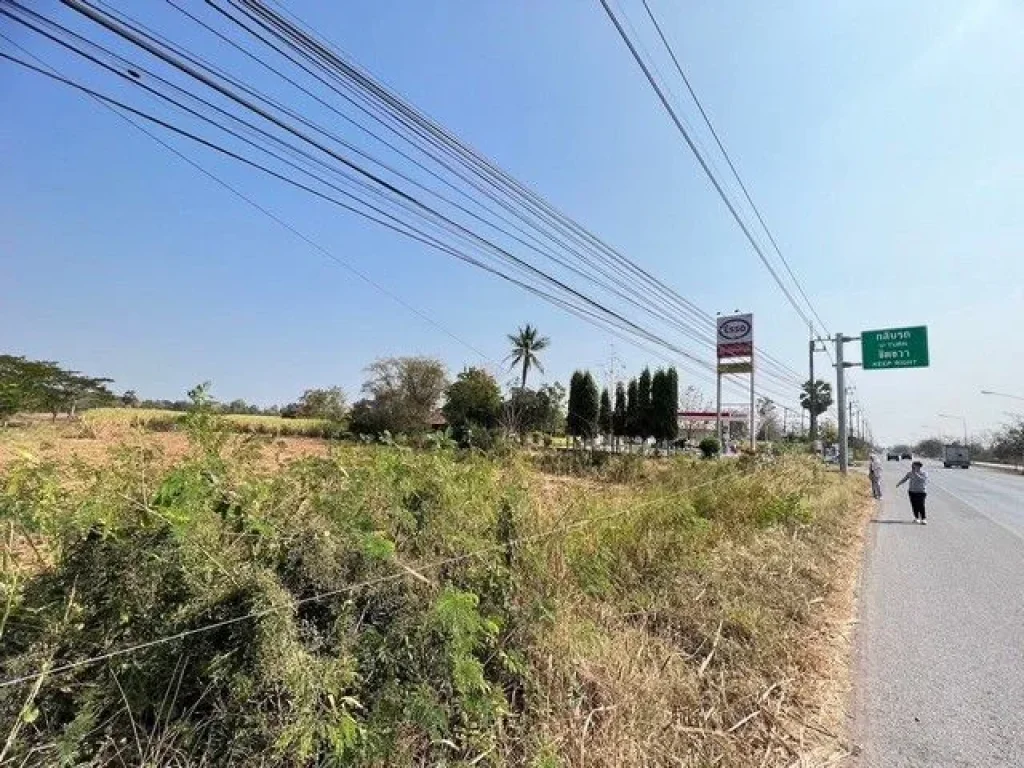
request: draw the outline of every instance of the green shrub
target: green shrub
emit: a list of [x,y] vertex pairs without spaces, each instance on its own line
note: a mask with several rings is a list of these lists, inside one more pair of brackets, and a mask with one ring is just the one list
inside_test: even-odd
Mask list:
[[721,449],[719,442],[716,438],[706,437],[699,442],[698,448],[705,459],[709,459],[713,458],[719,454]]

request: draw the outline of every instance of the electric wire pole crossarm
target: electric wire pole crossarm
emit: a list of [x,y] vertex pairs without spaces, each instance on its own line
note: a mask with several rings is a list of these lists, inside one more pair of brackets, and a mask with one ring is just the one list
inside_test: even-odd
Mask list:
[[841,333],[836,333],[832,339],[811,339],[811,356],[812,363],[815,341],[824,343],[831,340],[835,345],[835,358],[838,432],[839,466],[841,473],[847,474],[849,466],[849,433],[847,395],[845,372],[847,368],[858,367],[862,363],[844,362],[844,344],[860,340],[860,336],[846,336]]

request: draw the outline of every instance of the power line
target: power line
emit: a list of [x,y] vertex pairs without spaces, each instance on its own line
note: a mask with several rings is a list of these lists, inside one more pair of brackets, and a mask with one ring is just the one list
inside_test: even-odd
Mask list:
[[702,156],[675,109],[654,77],[648,64],[641,56],[637,48],[606,0],[599,0],[607,15],[651,86],[706,175],[760,259],[792,307],[808,327],[813,327],[813,323],[795,299],[767,258],[762,248],[726,193],[721,183],[712,171],[706,159]]
[[[794,382],[800,382],[800,375],[787,366],[776,361],[769,355],[762,352],[762,356],[780,370],[784,371],[794,377]],[[701,319],[709,325],[713,322],[711,318],[707,313],[700,311]],[[259,3],[245,2],[244,4],[253,8],[258,8]],[[269,16],[269,12],[264,9],[259,12],[265,17]],[[415,108],[410,108],[406,105],[402,105],[406,110],[414,111]],[[708,339],[709,342],[713,344],[713,339]],[[246,27],[247,30],[251,32],[251,28]],[[232,3],[237,6],[239,3]],[[223,11],[222,11],[226,15],[230,15]],[[450,133],[445,135],[450,137]],[[459,140],[455,139],[453,140],[457,142]],[[364,74],[363,77],[367,77]],[[485,159],[484,162],[488,162]],[[499,168],[499,173],[501,173]]]
[[[330,260],[350,272],[382,294],[394,301],[486,361],[494,362],[486,354],[423,311],[412,305],[324,246],[316,241],[240,190],[198,163],[142,125],[121,112],[101,98],[88,94],[98,103],[190,166],[282,227]],[[37,56],[1,32],[1,38],[56,74],[56,71]]]
[[662,43],[669,54],[677,71],[685,85],[688,92],[696,105],[718,148],[725,159],[745,198],[752,209],[794,284],[810,310],[818,321],[823,332],[828,334],[827,327],[815,308],[778,244],[725,147],[674,51],[663,31],[647,0],[641,1]]
[[[483,245],[486,253],[493,257],[506,262],[515,270],[532,279],[538,278],[555,288],[556,292],[563,292],[567,295],[562,298],[544,291],[538,292],[537,287],[524,283],[521,279],[513,278],[512,282],[564,308],[571,307],[570,311],[578,315],[582,312],[593,320],[599,318],[621,328],[631,335],[637,335],[670,349],[673,353],[688,357],[698,363],[703,368],[711,368],[705,360],[694,358],[688,353],[622,315],[595,301],[578,289],[574,290],[565,283],[543,271],[517,258],[490,240],[468,230],[434,208],[408,196],[403,197],[401,191],[394,191],[386,186],[381,189],[376,188],[372,185],[379,183],[379,178],[354,165],[349,165],[354,172],[363,174],[362,180],[342,173],[347,183],[356,185],[362,194],[371,194],[386,202],[388,206],[397,205],[418,217],[422,217],[427,225],[433,228],[439,228],[446,238],[453,237],[468,243],[471,247]],[[389,221],[385,226],[426,243],[437,249],[509,279],[508,275],[484,264],[462,246],[438,242],[436,235],[426,235],[420,226],[396,219],[394,211],[390,213],[371,203],[357,197],[359,204],[368,207],[379,215],[367,217],[379,223],[383,223],[379,216],[385,216]],[[274,171],[249,159],[229,150],[228,156],[241,160],[251,166],[269,173],[279,179],[298,186],[322,198],[365,216],[367,211],[353,208],[324,193],[283,174]],[[217,121],[212,121],[211,124],[257,148],[293,168],[299,170],[317,181],[348,196],[352,194],[351,190],[342,190],[326,179],[281,157],[281,155],[265,147],[259,147],[250,139],[246,139]],[[309,154],[307,150],[299,149],[245,120],[239,122],[264,137],[281,145],[289,154],[296,153],[303,158],[300,162],[309,162],[321,166],[333,174],[340,171]],[[564,231],[571,234],[578,242],[593,245],[597,239],[567,218],[559,218],[552,213],[547,220],[554,225],[565,227]],[[254,90],[242,84],[247,93],[266,102],[270,106],[275,107],[294,119],[296,113],[271,100]],[[301,130],[297,134],[291,129],[292,134],[297,136],[334,159],[338,159],[337,155],[332,153],[321,143],[309,140]],[[458,142],[440,128],[433,135],[437,143],[443,138],[452,143],[446,146],[450,152],[452,147],[462,147]],[[690,334],[700,334],[696,338],[701,338],[702,343],[707,343],[708,330],[702,325],[689,328]],[[630,270],[633,275],[647,274],[628,261],[616,262],[624,269]],[[318,125],[317,127],[309,121],[304,121],[304,124],[338,142],[344,142]],[[503,193],[513,192],[523,194],[517,191],[524,188],[512,179]],[[654,310],[653,316],[658,316],[664,320],[669,312],[668,304]],[[226,148],[206,140],[199,140],[203,145],[222,152]],[[178,106],[185,109],[198,118],[209,121],[209,116],[204,116],[176,102]],[[474,159],[472,168],[487,168],[485,159]],[[530,201],[534,211],[546,211],[540,203]],[[161,121],[156,124],[173,131],[175,129],[167,121]],[[595,253],[611,259],[610,253],[599,248]],[[220,109],[192,94],[191,98],[197,98],[203,103],[223,113]],[[643,291],[641,283],[635,283],[631,291]],[[285,131],[295,127],[281,122],[279,124]],[[496,174],[486,177],[493,181],[504,178]],[[137,86],[141,86],[136,77],[128,81]],[[789,383],[788,374],[784,374],[780,380]],[[586,257],[576,249],[572,249],[579,257]],[[779,364],[778,371],[785,371],[786,366]],[[227,115],[234,121],[240,121],[235,115]],[[369,158],[371,162],[380,163],[377,159]],[[156,93],[162,98],[166,98],[166,94]],[[76,7],[81,3],[67,3]],[[119,70],[117,73],[124,79],[124,75]],[[631,296],[624,296],[627,300],[632,301]],[[193,133],[190,138],[198,140]],[[599,279],[595,284],[602,285]],[[178,135],[189,135],[190,131],[183,134]],[[641,295],[650,296],[650,292]],[[238,83],[237,79],[230,82]],[[407,181],[410,177],[403,176]],[[526,218],[523,223],[529,223]],[[545,236],[550,236],[549,230]],[[231,76],[223,75],[227,79]],[[176,87],[172,83],[169,87]],[[420,185],[419,189],[426,189]],[[509,235],[506,230],[504,234]],[[623,296],[621,292],[617,295]]]
[[[711,317],[705,312],[698,309],[699,314],[702,321],[710,325],[713,322]],[[466,149],[459,140],[452,137],[450,133],[445,132],[445,136],[457,144],[459,148],[464,150]],[[508,179],[507,175],[499,169],[495,169],[485,158],[481,161],[486,164],[493,170],[495,170],[505,178]],[[794,376],[798,380],[800,376],[783,364],[778,364],[782,370],[786,370]],[[237,23],[242,24],[240,21],[221,9],[217,8],[226,16],[227,16]],[[403,109],[415,114],[415,109],[406,104],[402,104]],[[258,3],[246,2],[244,4],[253,8],[258,8]],[[266,9],[261,9],[260,12],[264,17],[264,22],[269,13]],[[607,251],[611,251],[614,253],[606,244],[596,241],[601,246]],[[773,361],[772,357],[762,351],[762,356],[769,361]],[[523,189],[514,179],[510,179],[512,183],[516,185],[518,188]],[[479,159],[478,155],[471,150],[467,150],[477,159]],[[249,27],[243,24],[242,26],[251,33],[253,30]],[[682,301],[687,303],[691,307],[693,307],[692,303],[687,302],[683,298]],[[570,221],[569,223],[578,228],[578,225]],[[525,190],[531,195],[535,197],[534,193]],[[363,73],[361,77],[365,78],[369,77]],[[644,272],[644,276],[650,277],[648,273]],[[565,219],[564,215],[558,214],[561,218]],[[621,258],[620,254],[615,253],[614,255]],[[675,297],[681,299],[678,294],[674,294]],[[545,205],[547,205],[545,201],[540,201]],[[231,4],[238,6],[237,2]],[[434,125],[430,127],[436,128],[438,126]],[[296,60],[289,58],[294,62]],[[429,121],[429,118],[423,118],[425,119]],[[280,48],[276,49],[280,52]],[[591,233],[584,233],[588,235]],[[421,114],[420,117],[424,117]],[[439,130],[443,131],[443,128]],[[323,55],[322,50],[321,53]],[[633,265],[635,269],[635,265]],[[713,343],[712,339],[711,343]]]

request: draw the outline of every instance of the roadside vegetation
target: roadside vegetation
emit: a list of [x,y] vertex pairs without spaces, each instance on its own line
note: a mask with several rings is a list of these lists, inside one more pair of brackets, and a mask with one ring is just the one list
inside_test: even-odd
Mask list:
[[803,456],[751,456],[729,463],[683,458],[652,463],[637,456],[578,453],[578,466],[546,467],[541,455],[456,450],[450,443],[419,451],[386,444],[334,444],[318,456],[267,462],[276,444],[266,436],[233,434],[198,392],[196,408],[185,416],[188,452],[169,465],[152,445],[111,444],[103,473],[79,462],[43,461],[26,449],[1,471],[0,516],[5,536],[0,678],[27,680],[0,688],[2,759],[17,765],[489,765],[494,766],[789,765],[797,754],[826,758],[842,751],[819,686],[831,673],[832,603],[842,592],[857,521],[858,489]]
[[0,724],[0,765],[109,766],[526,766],[534,768],[640,765],[771,766],[836,759],[847,750],[841,734],[842,649],[864,504],[859,480],[841,478],[810,457],[772,401],[758,401],[760,451],[717,461],[722,448],[697,419],[678,419],[679,404],[697,415],[707,407],[699,389],[680,390],[676,370],[658,368],[601,391],[589,370],[574,372],[567,392],[558,382],[528,385],[551,341],[528,324],[509,337],[513,383],[504,390],[490,370],[467,367],[453,377],[431,357],[382,358],[368,365],[360,398],[350,405],[341,388],[308,389],[294,402],[280,407],[213,401],[208,384],[194,388],[186,401],[151,401],[51,363],[0,357],[0,406],[8,428],[0,430]]
[[[239,432],[275,436],[301,436],[327,438],[340,435],[346,430],[336,422],[314,418],[285,418],[280,416],[225,414],[221,416],[223,428]],[[83,425],[102,428],[108,425],[138,427],[153,431],[168,431],[184,429],[188,414],[176,411],[142,408],[96,408],[83,413]]]
[[[1024,464],[1024,416],[1012,416],[1008,423],[993,433],[971,437],[968,447],[972,461],[978,461],[1019,465]],[[949,444],[963,445],[963,441],[959,439],[932,437],[921,441],[914,446],[898,446],[893,449],[923,457],[939,459],[944,455],[944,445]]]

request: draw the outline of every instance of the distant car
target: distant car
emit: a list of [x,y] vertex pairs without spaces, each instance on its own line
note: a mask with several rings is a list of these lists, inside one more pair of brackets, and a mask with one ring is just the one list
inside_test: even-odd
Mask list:
[[901,458],[899,454],[895,452],[887,452],[887,461],[900,461]]
[[901,459],[912,460],[913,458],[912,454],[910,453],[904,453],[901,455]]

